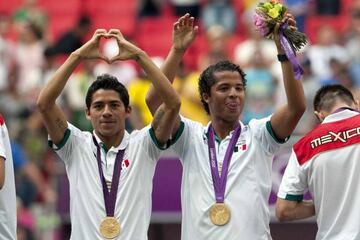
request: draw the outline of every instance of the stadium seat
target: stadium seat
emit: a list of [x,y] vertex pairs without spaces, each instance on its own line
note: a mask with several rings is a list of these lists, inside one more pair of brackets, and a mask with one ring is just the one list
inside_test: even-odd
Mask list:
[[336,29],[339,34],[341,34],[345,32],[348,28],[350,24],[350,16],[348,15],[332,16],[319,16],[315,15],[313,16],[309,16],[306,21],[305,30],[306,33],[310,41],[310,43],[316,43],[316,35],[319,28],[324,25],[329,25]]
[[119,1],[113,0],[103,0],[100,5],[98,0],[86,0],[83,5],[83,11],[91,17],[93,21],[93,27],[96,28],[106,28],[104,29],[116,28],[120,29],[124,35],[131,37],[134,35],[136,25],[137,15],[137,1],[129,1],[125,4],[119,4]]
[[1,0],[0,3],[0,13],[12,14],[20,5],[21,7],[22,0]]
[[76,15],[80,13],[81,11],[81,0],[69,0],[61,1],[61,4],[59,1],[43,0],[38,0],[39,6],[43,7],[48,13],[50,17],[54,14],[61,14],[69,16],[76,14]]
[[140,20],[139,25],[135,39],[139,46],[141,48],[145,51],[151,56],[158,56],[165,57],[167,54],[172,44],[172,39],[171,41],[172,33],[172,28],[175,18],[173,17],[147,17]]

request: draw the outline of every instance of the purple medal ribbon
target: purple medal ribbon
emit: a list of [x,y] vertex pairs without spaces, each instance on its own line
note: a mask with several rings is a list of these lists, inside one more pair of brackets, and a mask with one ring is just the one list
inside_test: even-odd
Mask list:
[[224,201],[225,191],[227,179],[228,171],[228,167],[229,167],[234,148],[239,137],[241,132],[241,127],[239,123],[234,132],[227,148],[223,162],[223,166],[221,172],[221,176],[219,176],[216,154],[214,134],[214,130],[211,124],[210,124],[208,132],[209,132],[208,140],[209,156],[210,163],[213,183],[215,192],[216,202],[219,203],[223,203]]
[[113,172],[112,180],[110,192],[108,190],[103,172],[101,165],[101,156],[100,147],[96,140],[96,139],[93,134],[93,140],[97,148],[97,155],[96,155],[99,173],[100,175],[100,180],[102,183],[103,192],[104,200],[105,204],[106,214],[109,217],[113,217],[114,213],[118,188],[121,170],[121,165],[123,160],[124,150],[119,150],[116,156],[114,169]]
[[303,74],[303,70],[297,61],[294,51],[291,46],[288,40],[284,35],[284,31],[288,26],[288,24],[286,23],[281,25],[279,35],[280,33],[280,43],[284,50],[286,55],[290,61],[292,65],[293,70],[295,75],[295,79],[298,80],[300,80]]

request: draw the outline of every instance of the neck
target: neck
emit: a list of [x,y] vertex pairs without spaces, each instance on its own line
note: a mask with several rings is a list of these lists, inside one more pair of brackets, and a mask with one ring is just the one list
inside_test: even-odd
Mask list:
[[225,137],[229,135],[229,133],[235,129],[238,123],[238,121],[226,122],[228,121],[220,120],[212,120],[212,125],[216,134],[220,139],[224,139]]
[[354,107],[352,106],[350,106],[344,103],[338,103],[340,104],[336,104],[331,110],[329,114],[335,113],[337,110],[342,109],[350,109],[354,110]]
[[123,130],[118,133],[120,134],[109,136],[104,136],[99,133],[99,132],[96,131],[95,130],[96,134],[105,145],[107,149],[110,149],[112,147],[118,147],[121,142],[124,136],[125,130]]

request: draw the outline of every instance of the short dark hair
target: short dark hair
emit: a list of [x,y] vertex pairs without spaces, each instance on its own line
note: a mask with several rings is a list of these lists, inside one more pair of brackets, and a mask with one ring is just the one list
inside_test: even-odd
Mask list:
[[129,105],[129,96],[128,92],[126,88],[123,84],[119,82],[117,78],[108,74],[105,74],[98,76],[96,80],[92,83],[88,89],[85,100],[87,109],[91,109],[90,108],[92,101],[92,97],[95,92],[100,89],[111,90],[118,92],[119,96],[125,107],[126,109]]
[[322,110],[330,112],[338,100],[342,101],[349,105],[349,106],[353,104],[355,101],[352,93],[348,89],[343,86],[339,84],[334,84],[336,85],[326,85],[320,88],[317,92],[314,98],[313,106],[315,111],[319,111]]
[[208,105],[203,98],[203,94],[207,94],[210,95],[210,92],[211,88],[216,82],[214,75],[215,72],[220,72],[227,71],[238,72],[240,75],[245,89],[246,85],[246,81],[245,77],[246,75],[241,68],[237,65],[227,60],[223,60],[211,65],[208,67],[201,73],[198,84],[198,88],[202,104],[203,104],[205,110],[209,115],[210,113]]

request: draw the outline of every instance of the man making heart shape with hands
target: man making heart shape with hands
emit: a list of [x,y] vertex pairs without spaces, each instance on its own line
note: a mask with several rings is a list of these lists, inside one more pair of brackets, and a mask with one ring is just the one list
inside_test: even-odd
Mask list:
[[[150,59],[146,53],[125,39],[119,30],[113,29],[109,31],[98,29],[89,41],[70,55],[42,90],[38,98],[37,104],[49,135],[49,144],[65,163],[70,186],[71,239],[147,239],[147,231],[150,220],[152,183],[156,163],[162,152],[167,147],[180,106],[179,97],[165,76]],[[139,130],[128,133],[125,129],[125,119],[130,115],[131,111],[127,89],[114,77],[106,74],[97,77],[87,91],[85,112],[87,119],[91,121],[93,132],[82,131],[68,122],[61,108],[56,104],[56,100],[63,90],[70,76],[77,66],[84,60],[99,60],[103,60],[110,64],[115,61],[133,59],[141,66],[151,80],[163,103],[155,115],[151,125]],[[100,38],[116,38],[119,48],[119,53],[111,59],[105,56],[100,49]]]

